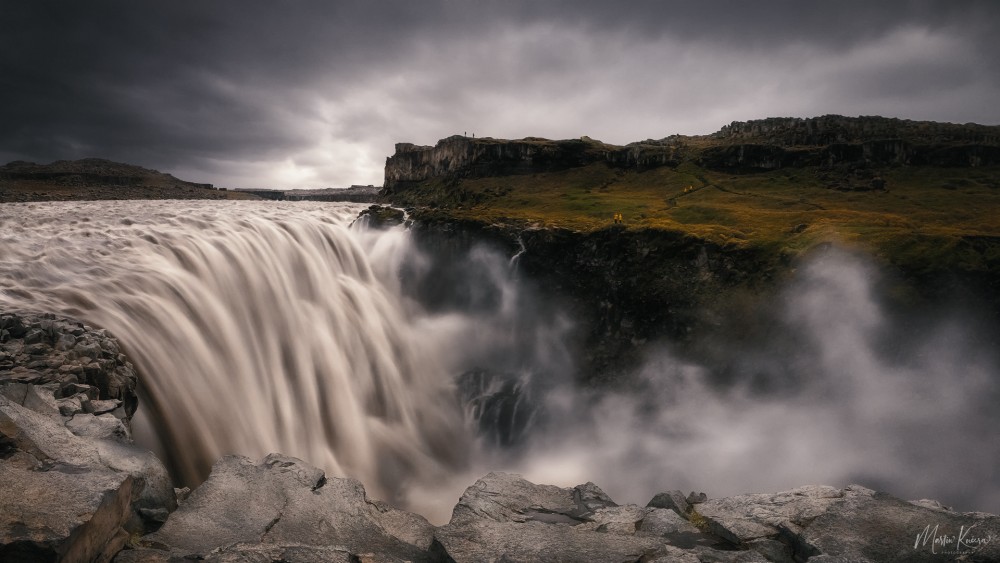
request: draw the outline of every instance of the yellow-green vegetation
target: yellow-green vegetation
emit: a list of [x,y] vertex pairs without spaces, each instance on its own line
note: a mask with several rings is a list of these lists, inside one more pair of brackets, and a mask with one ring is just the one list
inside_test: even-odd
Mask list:
[[[589,232],[611,227],[615,213],[622,213],[625,229],[659,229],[679,232],[726,247],[756,247],[794,255],[825,241],[864,248],[894,262],[913,267],[954,267],[973,271],[986,269],[1000,257],[1000,167],[963,168],[887,167],[871,173],[885,181],[885,190],[870,189],[867,183],[847,182],[818,167],[791,168],[759,173],[734,174],[704,169],[689,161],[675,168],[663,166],[643,171],[616,168],[600,163],[558,171],[533,174],[456,179],[435,178],[418,188],[428,194],[442,194],[449,216],[493,222],[514,222]],[[841,191],[838,187],[865,188]]]
[[686,517],[690,523],[700,530],[706,532],[710,532],[710,525],[708,520],[698,512],[693,505],[688,512]]

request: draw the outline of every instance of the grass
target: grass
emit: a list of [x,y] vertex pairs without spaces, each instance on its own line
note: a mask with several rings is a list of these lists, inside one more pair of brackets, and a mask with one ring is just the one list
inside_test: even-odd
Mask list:
[[492,222],[512,222],[586,232],[610,227],[615,212],[623,214],[626,230],[654,229],[673,231],[726,246],[763,248],[794,255],[825,241],[866,249],[891,261],[914,267],[956,267],[967,270],[1000,269],[1000,167],[968,168],[900,167],[873,171],[886,181],[886,191],[844,191],[830,187],[866,186],[868,181],[852,177],[853,172],[833,172],[816,168],[798,168],[748,174],[732,174],[704,169],[689,161],[677,167],[661,167],[644,171],[616,169],[600,163],[555,172],[482,178],[434,179],[415,188],[417,197],[434,201],[454,217]]

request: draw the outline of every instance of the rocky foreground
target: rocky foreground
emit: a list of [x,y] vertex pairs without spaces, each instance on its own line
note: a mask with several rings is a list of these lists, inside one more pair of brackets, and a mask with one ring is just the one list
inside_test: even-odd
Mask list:
[[0,561],[282,561],[286,562],[495,561],[789,562],[798,561],[1000,561],[1000,516],[955,512],[934,501],[906,501],[856,485],[847,487],[808,486],[773,494],[750,494],[718,499],[673,490],[658,494],[645,506],[617,504],[593,482],[569,488],[531,483],[516,475],[491,473],[470,486],[458,501],[449,524],[434,527],[422,517],[368,498],[358,480],[329,477],[304,461],[274,453],[259,461],[232,455],[217,461],[208,480],[192,492],[173,488],[161,461],[132,444],[130,426],[136,406],[136,372],[108,333],[50,315],[0,313]]

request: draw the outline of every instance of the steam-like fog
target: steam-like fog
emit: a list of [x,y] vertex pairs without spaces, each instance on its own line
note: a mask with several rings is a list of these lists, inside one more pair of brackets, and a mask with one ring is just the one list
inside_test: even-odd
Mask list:
[[745,492],[782,490],[806,483],[844,484],[859,483],[907,498],[936,498],[959,509],[997,512],[1000,507],[996,468],[1000,446],[995,439],[1000,417],[994,350],[976,349],[957,319],[942,319],[918,341],[897,342],[898,334],[910,332],[888,320],[873,290],[876,273],[864,259],[834,250],[807,263],[775,305],[782,324],[771,338],[757,339],[763,349],[738,350],[746,360],[734,367],[747,378],[730,384],[720,384],[707,367],[676,358],[667,343],[651,351],[640,375],[642,390],[601,395],[565,388],[550,394],[546,405],[556,413],[545,433],[534,433],[529,452],[519,466],[531,478],[546,482],[574,483],[589,479],[601,484],[615,497],[644,503],[652,492],[669,488],[706,491],[714,496]]
[[159,449],[179,478],[196,484],[219,455],[235,453],[259,457],[275,450],[302,458],[332,473],[360,478],[372,493],[443,522],[463,489],[488,470],[516,471],[537,482],[571,485],[593,480],[619,501],[644,502],[666,489],[701,490],[712,496],[789,488],[804,484],[862,484],[908,498],[935,498],[960,509],[1000,512],[1000,489],[994,468],[1000,457],[996,352],[957,315],[889,312],[882,304],[878,270],[861,256],[833,250],[815,255],[754,319],[730,321],[692,347],[662,341],[648,346],[643,367],[625,387],[587,390],[575,384],[574,320],[559,310],[557,297],[522,277],[510,256],[447,238],[418,245],[403,227],[380,231],[349,225],[360,206],[278,203],[105,202],[0,206],[0,306],[57,311],[112,330],[140,369],[145,396],[139,411],[150,427],[142,442]]

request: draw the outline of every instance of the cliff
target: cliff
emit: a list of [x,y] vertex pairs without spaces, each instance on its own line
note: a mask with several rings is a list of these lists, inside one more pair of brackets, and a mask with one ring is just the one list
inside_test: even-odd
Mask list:
[[777,118],[733,123],[708,136],[677,136],[616,146],[587,138],[554,141],[532,137],[516,140],[454,136],[441,140],[432,147],[398,142],[394,154],[386,159],[385,184],[387,194],[399,194],[415,184],[436,178],[486,177],[551,172],[600,162],[615,168],[641,170],[661,166],[675,167],[685,161],[692,161],[710,170],[743,172],[772,170],[793,167],[851,165],[900,165],[962,167],[1000,165],[1000,126],[966,125],[914,121],[877,117],[848,117],[828,115],[811,119]]
[[403,143],[396,144],[396,153],[386,159],[384,188],[390,193],[398,193],[412,184],[442,176],[474,177],[500,176],[558,171],[594,163],[604,163],[610,166],[639,168],[679,164],[678,146],[671,143],[639,143],[625,147],[610,145],[588,138],[555,141],[538,138],[515,140],[453,136],[441,140],[432,147]]
[[698,137],[676,136],[618,147],[585,138],[572,141],[472,139],[451,137],[430,148],[401,144],[387,162],[383,201],[408,208],[419,236],[429,248],[469,246],[488,239],[518,260],[521,269],[568,302],[575,318],[584,319],[581,337],[586,376],[614,379],[614,371],[624,371],[643,343],[663,337],[676,342],[696,341],[700,330],[717,330],[718,319],[738,314],[768,293],[795,268],[798,258],[833,244],[869,255],[889,274],[889,291],[905,309],[964,298],[994,324],[1000,321],[1000,127],[925,123],[891,119],[826,116],[812,119],[772,119],[730,124],[716,134]]

